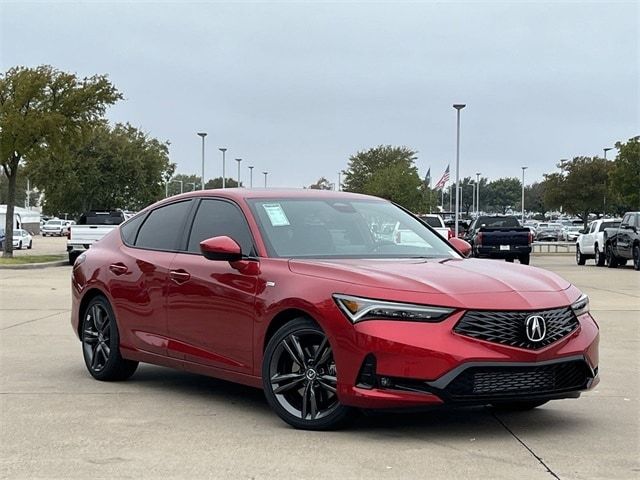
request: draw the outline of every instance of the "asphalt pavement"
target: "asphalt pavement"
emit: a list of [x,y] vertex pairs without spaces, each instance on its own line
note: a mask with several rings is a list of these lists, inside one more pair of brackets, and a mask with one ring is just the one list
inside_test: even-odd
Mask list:
[[571,256],[532,256],[532,264],[555,271],[591,295],[591,310],[601,326],[601,384],[577,400],[557,400],[529,413],[497,413],[488,407],[457,410],[440,409],[420,414],[389,414],[361,417],[350,429],[326,433],[298,431],[287,426],[268,408],[261,391],[213,379],[144,364],[128,382],[104,383],[93,380],[84,368],[80,345],[70,328],[70,266],[32,270],[0,270],[0,477],[15,479],[161,478],[290,479],[338,478],[397,479],[479,478],[498,479],[640,479],[640,273],[628,268],[614,270],[587,265],[579,268]]

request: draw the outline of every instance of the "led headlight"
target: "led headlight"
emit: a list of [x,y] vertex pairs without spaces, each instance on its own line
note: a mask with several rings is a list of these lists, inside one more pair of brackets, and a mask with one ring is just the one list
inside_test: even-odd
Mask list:
[[587,295],[583,294],[580,298],[571,305],[571,307],[576,316],[579,316],[585,313],[589,312],[589,299]]
[[452,313],[455,309],[449,308],[392,302],[383,301],[338,294],[334,294],[333,297],[337,304],[349,319],[354,323],[365,320],[374,319],[392,319],[412,321],[437,322],[445,318]]

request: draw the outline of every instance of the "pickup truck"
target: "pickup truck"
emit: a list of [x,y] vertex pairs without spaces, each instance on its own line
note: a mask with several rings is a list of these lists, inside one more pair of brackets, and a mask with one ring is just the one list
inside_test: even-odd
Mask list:
[[582,232],[578,237],[576,241],[576,263],[583,266],[587,260],[593,258],[597,266],[605,266],[605,253],[604,232],[606,228],[617,228],[620,224],[622,219],[599,219],[590,223],[587,229]]
[[453,232],[448,228],[446,227],[444,222],[441,216],[436,214],[424,214],[417,217],[425,223],[430,226],[446,240],[448,240],[453,236]]
[[123,212],[119,211],[90,211],[81,215],[77,225],[71,225],[67,234],[68,238],[67,245],[69,264],[73,265],[78,256],[84,251],[90,248],[92,244],[98,241],[125,220],[125,216]]
[[604,234],[606,265],[610,268],[614,268],[619,265],[623,266],[632,258],[635,271],[640,269],[640,212],[626,212],[620,224],[617,228],[605,228]]
[[517,218],[513,216],[480,216],[472,222],[466,234],[464,239],[472,245],[473,256],[478,257],[503,258],[508,262],[512,262],[517,258],[521,264],[529,265],[530,259],[531,245],[533,241],[533,235],[529,228],[521,226]]

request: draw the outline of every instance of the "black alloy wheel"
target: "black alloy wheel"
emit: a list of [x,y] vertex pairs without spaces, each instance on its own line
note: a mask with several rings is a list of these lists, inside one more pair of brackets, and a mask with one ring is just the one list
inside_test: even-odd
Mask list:
[[602,254],[599,249],[597,244],[595,244],[594,249],[594,254],[595,262],[597,266],[604,266],[606,260],[605,255]]
[[586,260],[580,249],[579,245],[576,245],[576,261],[577,265],[585,265]]
[[265,395],[269,404],[283,420],[296,428],[312,430],[323,430],[334,429],[344,424],[351,415],[351,409],[340,404],[337,394],[337,372],[332,349],[326,336],[320,327],[310,319],[298,318],[282,326],[271,339],[266,348],[263,362],[262,375]]
[[605,255],[606,253],[606,264],[608,268],[616,268],[618,265],[618,261],[613,251],[612,245],[610,243],[606,245]]
[[128,379],[135,371],[139,363],[122,358],[119,349],[119,336],[114,314],[110,305],[104,297],[98,296],[90,301],[85,310],[82,320],[81,338],[85,363],[90,374],[96,379],[106,381]]

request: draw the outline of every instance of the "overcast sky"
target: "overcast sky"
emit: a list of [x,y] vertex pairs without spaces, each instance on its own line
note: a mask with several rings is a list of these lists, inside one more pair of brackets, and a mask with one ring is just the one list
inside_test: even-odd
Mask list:
[[[227,147],[227,173],[237,176],[236,157],[243,158],[242,179],[248,181],[247,165],[255,165],[254,173],[269,170],[269,186],[304,186],[324,175],[334,183],[352,153],[380,144],[405,145],[417,150],[421,177],[430,166],[435,183],[449,162],[455,177],[455,102],[468,104],[462,112],[461,177],[480,172],[491,178],[521,175],[520,166],[528,165],[527,183],[541,179],[560,159],[581,155],[602,155],[602,149],[640,133],[639,108],[639,2],[406,2],[73,2],[0,2],[2,71],[12,66],[48,64],[83,76],[105,72],[127,98],[107,113],[111,121],[129,122],[161,140],[170,140],[171,159],[178,164],[178,173],[201,173],[199,130],[208,132],[205,178],[221,175],[221,155],[217,147]],[[262,175],[254,176],[254,184],[262,184]]]

